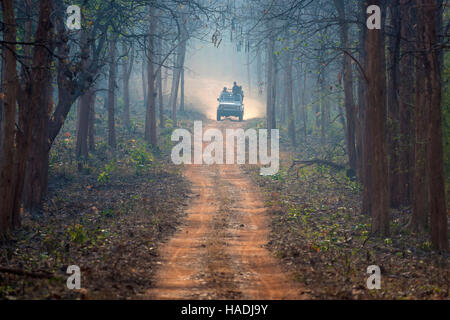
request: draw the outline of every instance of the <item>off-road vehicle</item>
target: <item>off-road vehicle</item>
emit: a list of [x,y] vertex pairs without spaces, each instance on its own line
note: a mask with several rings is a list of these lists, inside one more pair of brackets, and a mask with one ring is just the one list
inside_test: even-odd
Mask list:
[[234,116],[239,118],[239,121],[243,121],[244,111],[243,96],[240,94],[233,94],[228,91],[222,91],[220,98],[217,99],[219,103],[217,110],[217,121],[221,121],[222,117]]

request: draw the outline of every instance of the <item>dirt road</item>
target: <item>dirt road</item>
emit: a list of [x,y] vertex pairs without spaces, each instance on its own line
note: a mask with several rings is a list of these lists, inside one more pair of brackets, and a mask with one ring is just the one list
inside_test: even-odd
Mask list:
[[[275,257],[264,247],[268,240],[269,222],[260,191],[241,170],[238,165],[192,165],[187,167],[185,175],[192,182],[194,197],[190,204],[184,224],[167,243],[160,247],[160,267],[156,273],[155,286],[147,292],[145,299],[256,299],[264,300],[299,299],[308,298],[302,292],[302,288],[286,275]],[[241,123],[227,120],[221,123],[211,122],[208,126],[223,129],[241,127]]]

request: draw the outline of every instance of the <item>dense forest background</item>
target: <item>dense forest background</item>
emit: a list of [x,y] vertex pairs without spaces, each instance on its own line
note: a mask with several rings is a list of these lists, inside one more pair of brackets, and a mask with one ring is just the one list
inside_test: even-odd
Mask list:
[[[296,281],[310,287],[310,296],[322,298],[448,298],[450,288],[448,228],[450,179],[450,98],[449,5],[447,0],[319,0],[315,1],[297,0],[141,0],[131,1],[1,0],[0,175],[0,297],[98,298],[135,296],[152,284],[152,271],[157,265],[159,244],[175,232],[192,197],[190,185],[184,175],[185,166],[174,166],[170,160],[172,130],[192,127],[194,119],[210,123],[216,116],[217,98],[222,88],[236,81],[245,89],[245,128],[280,129],[282,150],[280,173],[271,177],[259,177],[256,166],[245,166],[243,170],[261,190],[272,221],[269,248],[296,276]],[[387,289],[380,293],[367,293],[358,286],[358,273],[371,264],[382,265],[382,271],[392,275]],[[90,276],[89,290],[69,293],[61,288],[62,274],[73,261],[90,266],[81,269]],[[66,9],[73,4],[81,7],[81,29],[69,29],[73,12]],[[367,28],[376,11],[366,11],[371,4],[380,7],[380,29]]]

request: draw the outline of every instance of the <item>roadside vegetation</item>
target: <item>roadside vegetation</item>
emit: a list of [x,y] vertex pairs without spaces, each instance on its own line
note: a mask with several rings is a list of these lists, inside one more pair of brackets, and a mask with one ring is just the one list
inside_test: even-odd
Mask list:
[[[51,152],[49,193],[40,212],[33,215],[22,213],[22,228],[12,233],[0,246],[0,266],[8,266],[0,268],[0,299],[115,299],[135,297],[145,292],[151,285],[154,267],[158,257],[157,250],[159,244],[173,233],[180,222],[189,197],[189,184],[182,175],[183,168],[172,165],[170,161],[172,122],[167,120],[166,127],[160,136],[159,148],[152,148],[143,140],[134,138],[128,132],[133,131],[141,137],[144,126],[140,116],[130,129],[119,125],[120,138],[115,153],[110,152],[106,145],[106,129],[99,126],[95,151],[91,153],[81,172],[73,156],[75,145],[75,122],[72,114],[64,129],[65,133],[58,138]],[[66,286],[67,275],[66,270],[69,265],[80,265],[82,276],[82,290],[68,290]],[[191,123],[188,119],[200,115],[185,113],[179,124]]]
[[[332,144],[340,141],[331,141],[325,150],[338,150],[323,153],[320,144],[320,137],[312,135],[297,148],[292,148],[287,141],[286,136],[282,137],[281,166],[278,174],[270,177],[261,177],[257,166],[246,166],[246,170],[264,191],[266,204],[272,220],[269,248],[275,256],[283,260],[288,272],[293,274],[294,280],[304,284],[310,297],[321,299],[448,299],[450,292],[450,258],[448,254],[437,255],[432,249],[428,234],[412,232],[408,226],[411,212],[409,207],[391,211],[390,235],[386,238],[371,234],[371,217],[361,213],[362,187],[346,169],[336,169],[326,165],[314,163],[298,164],[300,159],[324,158],[337,165],[341,165],[344,155]],[[381,290],[368,290],[366,286],[367,268],[370,264],[380,266],[382,278]],[[258,125],[256,120],[247,126]],[[287,130],[281,130],[282,135],[286,135]]]

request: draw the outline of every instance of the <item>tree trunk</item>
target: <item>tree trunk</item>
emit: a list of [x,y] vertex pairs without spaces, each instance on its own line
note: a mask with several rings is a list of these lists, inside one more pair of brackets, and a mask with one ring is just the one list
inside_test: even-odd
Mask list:
[[302,111],[303,125],[303,129],[305,140],[307,136],[307,125],[308,117],[306,101],[306,96],[307,76],[307,68],[305,64],[303,75],[303,81],[302,100]]
[[95,107],[97,94],[96,91],[96,86],[94,83],[93,86],[90,90],[91,91],[90,96],[90,103],[89,114],[88,135],[88,145],[89,151],[94,151],[95,149]]
[[156,79],[158,90],[159,114],[160,128],[164,128],[165,126],[164,111],[164,104],[162,76],[162,65],[163,61],[162,57],[163,53],[162,41],[161,36],[158,41],[158,54],[159,58],[158,60],[159,64],[159,68],[157,74],[157,81]]
[[145,62],[145,55],[144,55],[142,63],[142,76],[143,92],[144,106],[147,106],[147,94],[148,82],[146,77],[147,71],[146,65]]
[[322,70],[320,75],[319,76],[319,91],[320,89],[319,98],[320,126],[321,146],[324,148],[326,144],[326,112],[324,100],[325,92],[324,78],[325,76],[324,71],[326,70]]
[[134,58],[134,48],[132,47],[129,53],[125,43],[123,43],[123,53],[124,59],[122,66],[122,74],[123,88],[124,110],[123,119],[125,128],[130,128],[130,105],[129,86],[130,78],[133,66]]
[[412,147],[414,134],[412,116],[414,109],[414,56],[412,52],[414,51],[413,32],[415,25],[415,16],[414,7],[410,0],[400,0],[401,5],[400,10],[403,14],[403,18],[401,28],[401,35],[402,41],[400,42],[402,55],[400,62],[400,81],[398,93],[399,99],[399,127],[398,136],[399,140],[398,149],[399,147],[396,186],[396,194],[390,193],[395,197],[391,198],[393,207],[410,206],[412,199],[412,182],[413,154]]
[[[353,84],[352,63],[351,58],[348,54],[344,54],[343,59],[343,71],[345,103],[347,130],[346,129],[347,139],[347,148],[350,168],[356,171],[356,165],[355,128],[356,121],[353,91]],[[341,35],[340,36],[342,48],[348,52],[350,45],[348,37],[348,24],[346,20],[345,4],[344,0],[334,0],[335,5],[339,14]]]
[[285,52],[286,56],[285,66],[286,70],[286,80],[285,87],[286,105],[287,117],[288,131],[289,137],[292,145],[296,147],[296,140],[295,119],[293,101],[293,69],[292,71],[293,65],[293,56],[289,50]]
[[163,80],[163,92],[166,93],[167,91],[169,76],[169,68],[165,68],[165,72],[164,72],[165,74]]
[[444,173],[443,150],[441,95],[441,50],[439,46],[438,32],[441,10],[437,0],[419,0],[419,10],[423,10],[425,52],[426,52],[425,61],[425,87],[428,91],[426,105],[429,117],[428,132],[427,167],[429,178],[430,215],[431,237],[431,241],[434,248],[439,251],[447,252],[449,248],[448,237],[448,220],[447,215]]
[[[32,74],[30,79],[31,83],[31,97],[26,99],[30,102],[18,102],[24,108],[23,112],[31,114],[33,116],[23,115],[22,127],[31,127],[30,131],[28,131],[24,149],[19,151],[21,155],[18,165],[17,179],[22,183],[25,178],[25,188],[23,196],[24,204],[25,209],[33,210],[40,210],[43,197],[47,194],[48,180],[48,173],[49,159],[48,155],[50,146],[48,141],[49,133],[49,116],[52,112],[53,104],[51,97],[52,96],[51,77],[51,68],[52,54],[49,50],[52,50],[51,40],[53,32],[53,27],[51,19],[51,15],[53,11],[51,0],[44,0],[40,2],[40,8],[39,21],[35,38],[35,42],[47,44],[44,46],[38,46],[34,47]],[[22,191],[22,186],[19,186],[16,194],[17,198],[15,211],[18,217],[20,199]]]
[[115,118],[116,94],[116,80],[117,72],[116,49],[116,40],[112,40],[110,43],[109,54],[109,60],[110,58],[109,67],[108,95],[108,143],[111,148],[114,149],[116,148]]
[[176,63],[175,68],[173,71],[172,86],[170,100],[170,104],[172,111],[172,119],[175,126],[177,119],[177,104],[179,87],[181,75],[181,71],[184,65],[184,59],[186,47],[186,43],[187,39],[184,31],[182,31],[182,35],[180,37],[180,41],[176,57]]
[[[78,77],[74,78],[71,70],[72,66],[70,62],[70,46],[67,44],[70,38],[66,29],[65,13],[66,7],[62,0],[54,0],[56,7],[55,18],[57,30],[57,35],[58,41],[56,42],[57,48],[57,73],[58,95],[58,103],[50,119],[48,142],[50,148],[60,131],[71,108],[75,101],[85,92],[89,89],[93,82],[95,76],[98,72],[100,65],[92,62],[87,69],[82,70],[78,73]],[[97,49],[101,49],[106,42],[104,38],[98,42]],[[91,61],[98,61],[98,57],[92,56]],[[89,55],[84,54],[81,59],[88,59]],[[80,65],[86,65],[84,62]],[[91,39],[88,40],[92,43]]]
[[151,19],[150,23],[149,32],[150,35],[148,41],[148,55],[147,68],[148,90],[148,100],[146,113],[145,134],[145,140],[150,144],[155,147],[157,146],[157,138],[156,115],[156,101],[155,84],[154,63],[155,57],[154,38],[153,33],[154,35],[155,26],[154,19]]
[[247,69],[248,87],[248,91],[249,89],[248,95],[251,95],[252,90],[251,77],[251,72],[250,55],[250,48],[248,45],[248,51],[246,57],[247,55]]
[[427,153],[427,130],[429,122],[426,102],[428,99],[427,95],[429,91],[429,84],[426,80],[425,62],[426,58],[425,53],[425,42],[424,35],[425,31],[424,18],[424,10],[417,10],[416,52],[417,52],[415,67],[416,67],[416,96],[415,121],[414,171],[413,184],[413,209],[409,227],[414,231],[424,231],[428,226],[429,197],[428,190],[429,183],[426,159]]
[[275,109],[276,89],[276,74],[274,62],[275,56],[274,58],[275,52],[275,39],[271,36],[268,42],[268,50],[267,55],[268,59],[267,64],[267,78],[266,82],[267,86],[266,88],[267,92],[266,115],[267,119],[267,130],[275,129],[274,123],[276,123],[274,109]]
[[[14,204],[14,190],[15,186],[14,182],[15,178],[14,171],[14,160],[15,156],[14,151],[15,124],[16,110],[16,102],[18,87],[18,80],[16,60],[16,45],[4,45],[9,47],[1,53],[3,53],[4,68],[2,75],[2,80],[4,99],[3,99],[1,135],[2,137],[2,148],[0,151],[0,234],[5,234],[13,228],[12,215]],[[16,42],[16,24],[14,11],[13,0],[1,0],[4,23],[4,40],[12,43]]]
[[[25,0],[25,12],[27,20],[26,19],[25,26],[25,32],[24,39],[26,43],[31,43],[32,41],[32,35],[33,9],[33,5],[32,0]],[[22,77],[24,77],[25,68],[29,67],[31,65],[32,57],[32,46],[30,45],[24,45],[25,63],[22,67]]]
[[[78,169],[80,170],[82,167],[82,163],[88,161],[88,131],[91,99],[92,91],[88,90],[81,96],[78,102],[78,116],[77,133],[76,152],[76,156],[78,163]],[[84,30],[82,30],[80,40],[81,45],[81,49],[86,57],[90,56],[89,55],[89,48],[87,36],[87,32]],[[89,58],[85,58],[83,62],[83,67],[86,68],[89,62]]]
[[[370,158],[369,166],[370,174],[370,178],[364,183],[370,186],[372,225],[372,232],[380,234],[385,236],[389,234],[389,201],[388,178],[386,144],[386,113],[385,109],[386,103],[386,86],[385,61],[385,46],[383,30],[367,30],[366,49],[367,55],[368,97],[367,101],[368,105],[368,110],[366,120],[366,124],[369,128],[370,135],[369,138]],[[382,0],[370,0],[368,4],[381,6],[383,2]]]
[[[84,70],[76,80],[72,80],[72,75],[68,61],[70,49],[67,43],[68,39],[66,33],[64,17],[65,8],[61,0],[55,1],[56,7],[56,21],[58,37],[60,41],[56,42],[58,59],[57,70],[58,94],[58,105],[49,120],[52,109],[50,78],[52,47],[50,40],[52,36],[52,26],[50,16],[54,11],[49,0],[40,1],[40,16],[35,38],[35,42],[47,44],[44,46],[36,46],[33,55],[33,72],[30,78],[34,81],[19,98],[19,111],[24,114],[18,124],[27,132],[28,145],[34,146],[29,153],[25,150],[18,152],[28,158],[27,169],[17,170],[25,173],[26,189],[23,193],[23,200],[25,209],[39,209],[43,197],[47,191],[49,158],[50,147],[58,134],[73,103],[92,82],[93,77],[91,72]],[[32,107],[41,108],[35,111]],[[19,166],[25,168],[25,163]],[[15,196],[20,197],[19,191]],[[15,212],[19,212],[18,205]],[[20,180],[19,175],[15,176]],[[25,125],[20,123],[30,123]]]
[[[360,117],[361,137],[360,141],[361,145],[361,158],[360,169],[361,167],[360,179],[363,184],[363,190],[362,213],[367,215],[371,215],[371,202],[370,191],[371,186],[368,181],[370,180],[370,166],[369,168],[370,154],[369,140],[370,134],[370,128],[367,124],[369,123],[367,117],[368,112],[367,93],[367,88],[368,84],[362,73],[360,71],[358,94],[360,108]],[[367,29],[364,24],[366,17],[367,1],[362,1],[360,4],[360,18],[363,25],[360,30],[359,34],[360,48],[359,57],[361,66],[366,70],[367,62],[367,54],[365,45],[367,37]]]
[[180,83],[181,86],[180,91],[180,111],[184,111],[185,109],[185,96],[184,92],[185,88],[184,76],[185,72],[184,65],[181,70]]
[[79,99],[78,106],[78,121],[77,132],[76,153],[76,157],[79,163],[79,169],[83,168],[82,167],[82,163],[87,161],[88,157],[88,132],[90,111],[91,95],[91,91],[89,90]]
[[287,104],[288,96],[287,92],[288,82],[288,72],[287,70],[289,62],[288,61],[288,54],[286,53],[284,58],[284,62],[282,68],[283,73],[284,77],[277,83],[280,94],[278,100],[278,105],[280,109],[279,111],[280,119],[280,125],[285,125],[287,122]]
[[[3,82],[4,74],[5,66],[4,68],[5,63],[5,59],[3,57],[4,47],[0,46],[0,92],[4,92],[4,84]],[[3,136],[2,132],[3,132],[2,126],[3,118],[3,99],[0,99],[0,150],[3,150]],[[1,167],[2,159],[2,154],[0,151],[0,165]]]
[[258,49],[257,54],[257,70],[258,92],[259,96],[262,96],[263,92],[264,85],[263,80],[263,74],[262,68],[263,70],[262,63],[261,51],[262,50]]
[[401,28],[400,9],[399,0],[394,0],[389,3],[390,19],[389,23],[391,35],[388,40],[388,95],[388,132],[389,164],[390,203],[391,207],[396,208],[400,207],[399,193],[401,192],[401,188],[399,178],[400,173],[399,162],[400,146],[399,148],[400,138],[400,118],[398,94],[399,79],[404,79],[401,77],[399,78],[399,71]]

